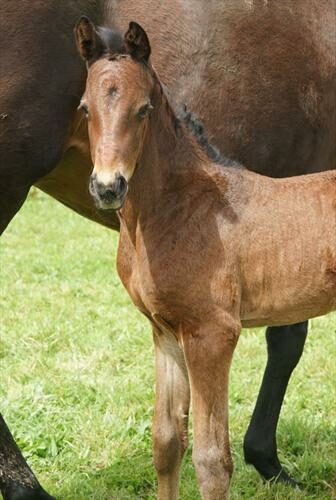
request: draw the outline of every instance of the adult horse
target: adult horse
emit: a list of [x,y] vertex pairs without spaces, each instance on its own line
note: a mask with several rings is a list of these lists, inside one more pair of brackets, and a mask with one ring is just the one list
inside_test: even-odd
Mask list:
[[[154,54],[153,63],[178,101],[186,102],[204,121],[213,141],[227,156],[235,158],[259,172],[275,176],[286,176],[336,167],[335,41],[336,0],[231,0],[200,2],[172,0],[163,7],[150,0],[116,2],[109,0],[50,1],[46,2],[22,0],[19,5],[2,0],[0,45],[1,67],[0,111],[0,231],[4,229],[23,203],[30,187],[34,184],[81,214],[114,229],[118,228],[117,220],[96,211],[87,190],[88,180],[92,167],[87,146],[86,129],[81,116],[76,110],[85,83],[85,66],[79,61],[73,41],[73,26],[81,14],[86,14],[96,23],[125,29],[130,19],[137,19],[150,34]],[[267,329],[268,361],[256,407],[245,440],[245,457],[267,478],[290,479],[282,469],[277,456],[275,432],[281,406],[289,378],[301,355],[308,327],[304,324]],[[25,463],[3,420],[0,424],[0,489],[6,499],[50,498],[40,487],[36,479]]]

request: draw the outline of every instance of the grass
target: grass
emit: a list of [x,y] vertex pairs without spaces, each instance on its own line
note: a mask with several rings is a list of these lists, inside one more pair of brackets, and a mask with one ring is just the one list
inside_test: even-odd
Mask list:
[[[1,408],[22,450],[44,486],[61,500],[111,500],[154,499],[156,487],[151,448],[151,424],[154,394],[153,351],[149,326],[132,305],[118,279],[114,263],[118,235],[83,219],[40,193],[34,192],[1,239],[0,294],[0,326]],[[282,486],[271,486],[263,483],[256,472],[243,461],[242,442],[256,398],[265,362],[265,344],[262,330],[249,330],[242,334],[232,367],[230,409],[231,437],[235,467],[231,499],[336,499],[336,453],[335,449],[336,421],[336,344],[335,340],[336,314],[331,315],[313,320],[304,355],[291,381],[278,430],[278,442],[281,460],[292,475],[305,485],[301,492]],[[189,451],[185,460],[182,473],[181,498],[187,500],[200,498]]]

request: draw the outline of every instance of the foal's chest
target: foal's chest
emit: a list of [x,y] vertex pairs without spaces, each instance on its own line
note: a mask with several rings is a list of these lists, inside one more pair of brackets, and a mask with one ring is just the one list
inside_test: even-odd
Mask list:
[[152,238],[141,239],[142,234],[134,236],[122,228],[120,235],[117,262],[118,273],[134,304],[147,316],[151,318],[157,314],[171,325],[178,325],[185,321],[194,320],[203,316],[204,310],[208,313],[212,305],[211,274],[200,250],[195,257],[189,248],[185,249],[185,244],[174,244],[174,238],[156,238],[153,243]]
[[160,289],[160,278],[157,274],[157,271],[153,270],[152,262],[148,257],[145,246],[140,244],[135,245],[128,234],[121,232],[117,258],[117,269],[121,280],[136,307],[148,317],[151,318],[155,314],[166,314],[165,301],[161,299],[163,293]]

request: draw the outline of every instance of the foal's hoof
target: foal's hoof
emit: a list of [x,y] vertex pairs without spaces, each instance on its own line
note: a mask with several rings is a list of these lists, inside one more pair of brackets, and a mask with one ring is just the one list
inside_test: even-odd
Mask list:
[[56,500],[55,497],[50,496],[44,489],[40,486],[36,488],[31,488],[25,487],[21,485],[17,485],[13,484],[4,494],[4,500]]

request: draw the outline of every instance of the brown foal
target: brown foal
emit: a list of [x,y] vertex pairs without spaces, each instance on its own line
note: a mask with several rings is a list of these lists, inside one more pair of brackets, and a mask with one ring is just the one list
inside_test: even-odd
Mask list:
[[178,498],[179,467],[186,447],[190,391],[193,406],[194,438],[193,458],[203,499],[220,500],[228,497],[232,466],[228,430],[228,385],[231,360],[242,327],[292,324],[336,309],[336,171],[284,179],[273,179],[261,176],[219,156],[202,135],[198,138],[192,130],[193,122],[176,116],[149,60],[150,47],[147,35],[139,25],[133,22],[113,53],[103,55],[92,24],[83,18],[76,27],[78,51],[88,63],[88,78],[81,105],[87,116],[93,166],[90,189],[99,209],[117,210],[120,221],[120,239],[117,260],[118,272],[134,303],[153,324],[157,374],[154,426],[154,458],[158,476],[159,499]]

